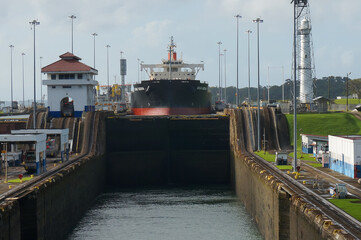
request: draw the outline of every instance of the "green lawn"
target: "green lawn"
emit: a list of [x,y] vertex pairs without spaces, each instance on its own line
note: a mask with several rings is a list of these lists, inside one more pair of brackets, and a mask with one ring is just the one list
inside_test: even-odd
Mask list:
[[[322,114],[314,113],[306,113],[304,114],[297,114],[297,147],[301,150],[301,140],[300,133],[326,136],[331,135],[345,135],[350,134],[357,135],[361,135],[361,121],[355,118],[352,114],[348,113],[326,113]],[[293,145],[293,114],[286,114],[289,126],[291,145]]]
[[[348,98],[348,103],[351,104],[359,104],[361,103],[361,99],[349,99]],[[338,99],[334,100],[335,104],[346,104],[347,100],[347,99]]]
[[275,162],[275,154],[271,154],[267,152],[261,151],[257,152],[253,152],[264,159],[268,162]]
[[330,202],[347,213],[352,216],[359,221],[361,221],[361,201],[358,199],[329,199]]
[[[17,179],[13,179],[7,181],[10,183],[20,183],[20,179],[18,178]],[[34,177],[23,177],[22,179],[23,183],[25,181],[27,181],[33,178]]]
[[293,168],[293,166],[289,165],[277,165],[276,167],[282,170],[292,170]]
[[307,163],[307,164],[312,166],[313,167],[317,168],[322,167],[322,164],[317,162],[318,163]]

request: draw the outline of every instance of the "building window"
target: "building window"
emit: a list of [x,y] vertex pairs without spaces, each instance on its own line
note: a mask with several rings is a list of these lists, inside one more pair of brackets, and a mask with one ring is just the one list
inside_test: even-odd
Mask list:
[[52,86],[52,88],[56,88],[56,86]]
[[80,79],[84,78],[83,77],[83,75],[81,74],[77,74],[77,78]]
[[63,86],[63,88],[71,88],[71,86]]
[[59,74],[59,79],[75,79],[75,74]]
[[52,80],[56,80],[56,74],[51,74],[51,78]]

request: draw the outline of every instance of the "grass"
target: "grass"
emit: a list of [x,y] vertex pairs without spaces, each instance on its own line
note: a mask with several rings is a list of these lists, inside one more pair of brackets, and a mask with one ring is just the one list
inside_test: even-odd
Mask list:
[[318,168],[322,167],[322,164],[320,163],[307,163],[307,164],[312,166],[313,167]]
[[294,168],[290,165],[277,165],[276,167],[282,170],[291,170]]
[[[350,104],[360,104],[360,102],[361,104],[360,99],[350,99],[349,97],[348,102]],[[338,99],[334,100],[335,104],[345,104],[347,103],[347,99]]]
[[[7,181],[10,183],[20,183],[20,179],[18,178],[17,179],[13,179]],[[25,181],[31,180],[33,177],[23,177],[22,179],[23,183]]]
[[361,221],[361,201],[358,199],[329,199],[330,202],[350,215],[359,221]]
[[257,152],[253,152],[264,159],[268,162],[275,162],[275,154],[271,154],[267,152],[261,151]]
[[[361,135],[361,121],[355,118],[352,114],[346,113],[326,113],[322,114],[314,113],[307,113],[303,114],[297,114],[297,148],[301,151],[301,140],[300,133],[326,136],[331,135]],[[287,114],[286,116],[289,126],[290,137],[291,141],[291,145],[293,145],[293,114]]]

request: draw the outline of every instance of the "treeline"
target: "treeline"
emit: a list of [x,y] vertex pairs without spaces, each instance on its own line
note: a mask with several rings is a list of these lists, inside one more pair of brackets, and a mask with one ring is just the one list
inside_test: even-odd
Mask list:
[[[313,85],[315,97],[322,96],[330,99],[331,100],[336,99],[337,96],[346,96],[346,77],[340,77],[330,76],[314,80]],[[290,79],[286,79],[284,84],[280,86],[274,85],[275,86],[270,86],[269,90],[270,100],[280,101],[283,99],[282,90],[283,87],[284,91],[284,97],[285,101],[290,101],[293,97],[293,83]],[[349,79],[348,83],[349,95],[356,94],[361,97],[361,79]],[[227,93],[223,87],[222,92],[222,97],[224,100],[226,95],[227,99],[226,103],[235,103],[236,97],[235,99],[236,88],[232,86],[226,88]],[[239,95],[240,103],[247,100],[248,96],[248,88],[241,88],[238,93]],[[268,90],[267,86],[261,86],[260,93],[260,99],[264,101],[268,101]],[[218,98],[218,87],[209,87],[212,94],[212,102],[215,102]],[[250,88],[251,101],[256,101],[257,97],[257,90],[254,86]],[[296,88],[297,97],[299,94],[299,82],[297,82]]]

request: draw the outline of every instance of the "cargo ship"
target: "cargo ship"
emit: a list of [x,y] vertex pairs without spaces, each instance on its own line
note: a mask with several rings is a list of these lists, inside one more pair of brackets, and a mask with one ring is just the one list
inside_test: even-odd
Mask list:
[[200,70],[204,70],[204,64],[190,64],[184,63],[182,59],[177,59],[177,54],[175,51],[175,45],[172,36],[168,50],[168,59],[163,59],[161,64],[141,64],[141,70],[146,72],[149,76],[149,80],[143,80],[139,83],[134,84],[134,91],[132,94],[132,110],[134,115],[188,115],[207,114],[211,113],[211,95],[208,89],[208,84],[195,79]]

